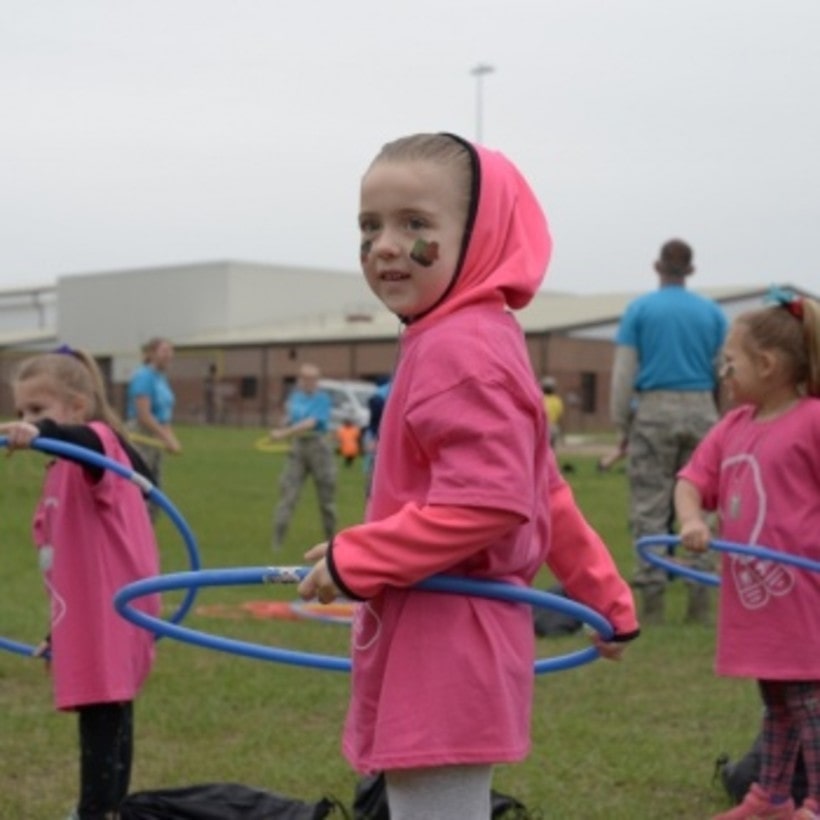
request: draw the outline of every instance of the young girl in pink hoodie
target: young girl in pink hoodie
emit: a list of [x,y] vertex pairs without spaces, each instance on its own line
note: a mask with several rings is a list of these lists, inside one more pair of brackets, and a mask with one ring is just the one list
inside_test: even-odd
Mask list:
[[[399,360],[382,420],[379,452],[365,524],[346,529],[306,554],[319,561],[302,583],[299,594],[328,602],[341,592],[363,601],[354,624],[352,696],[342,744],[347,758],[360,772],[385,771],[392,820],[416,818],[490,817],[492,765],[520,760],[529,752],[534,652],[534,633],[530,606],[412,589],[416,583],[438,572],[528,587],[545,561],[570,594],[609,617],[617,635],[611,643],[597,642],[603,653],[616,658],[638,630],[631,595],[604,546],[581,516],[552,459],[540,388],[530,362],[521,328],[510,310],[525,307],[542,283],[552,243],[543,212],[524,178],[504,156],[447,134],[420,134],[387,144],[366,171],[361,188],[361,266],[372,291],[404,323]],[[558,520],[562,529],[550,536],[550,525]]]

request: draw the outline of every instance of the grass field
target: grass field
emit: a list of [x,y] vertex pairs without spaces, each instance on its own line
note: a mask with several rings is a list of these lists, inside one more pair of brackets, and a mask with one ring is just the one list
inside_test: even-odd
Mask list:
[[[494,785],[550,819],[577,817],[640,820],[707,817],[728,805],[721,788],[712,779],[715,758],[721,751],[742,755],[757,730],[759,707],[753,683],[718,679],[712,674],[713,630],[682,624],[684,590],[680,581],[671,584],[668,624],[646,631],[619,665],[602,661],[537,679],[532,753],[524,763],[498,768]],[[215,781],[234,781],[308,800],[331,794],[349,806],[357,778],[340,755],[339,736],[347,701],[347,675],[260,662],[162,639],[155,669],[136,706],[136,754],[132,791]],[[283,457],[254,450],[260,430],[192,427],[179,431],[186,453],[166,461],[166,491],[197,534],[205,568],[261,566],[275,561],[270,550],[271,514]],[[0,819],[5,820],[59,820],[74,804],[77,778],[76,720],[52,710],[50,684],[41,662],[0,651]],[[35,644],[46,630],[47,609],[29,533],[31,514],[42,475],[43,455],[24,453],[0,460],[0,526],[2,549],[0,580],[0,636]],[[293,588],[252,586],[202,590],[187,624],[223,635],[303,650],[346,655],[348,631],[344,626],[240,616],[242,602],[294,598]],[[605,537],[626,576],[634,561],[626,527],[626,481],[623,473],[597,474],[593,457],[565,454],[560,460],[575,467],[567,476],[590,520]],[[303,550],[320,539],[321,529],[312,487],[306,488],[279,564],[300,564]],[[349,470],[340,467],[338,501],[341,525],[357,522],[362,514],[362,475],[358,464]],[[164,572],[187,569],[184,545],[166,518],[158,524]],[[541,656],[584,646],[581,636],[538,640]],[[170,608],[180,598],[173,592],[164,603]]]

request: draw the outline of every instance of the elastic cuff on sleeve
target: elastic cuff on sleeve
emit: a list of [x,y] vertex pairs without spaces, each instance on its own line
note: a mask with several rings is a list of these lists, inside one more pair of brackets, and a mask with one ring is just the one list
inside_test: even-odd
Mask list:
[[350,590],[342,580],[334,561],[333,554],[334,540],[330,539],[325,556],[328,571],[332,578],[334,583],[341,592],[347,597],[353,600],[361,601],[365,599],[357,595]]
[[627,633],[613,635],[609,642],[618,643],[623,643],[631,641],[639,637],[642,630],[638,629],[634,631]]
[[57,430],[57,424],[51,418],[45,418],[32,423],[38,430],[40,436],[54,438]]

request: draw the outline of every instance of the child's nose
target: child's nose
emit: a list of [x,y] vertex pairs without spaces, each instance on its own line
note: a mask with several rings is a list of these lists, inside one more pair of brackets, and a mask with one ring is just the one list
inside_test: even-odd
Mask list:
[[392,258],[396,256],[400,253],[400,245],[396,236],[390,230],[384,229],[374,241],[374,245],[373,249],[376,255],[381,258]]

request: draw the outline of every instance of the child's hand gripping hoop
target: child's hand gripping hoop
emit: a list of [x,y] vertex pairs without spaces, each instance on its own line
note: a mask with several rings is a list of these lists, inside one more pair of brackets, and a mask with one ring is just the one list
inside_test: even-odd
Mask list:
[[[718,575],[689,567],[667,556],[659,555],[652,547],[680,545],[682,540],[676,535],[654,535],[644,537],[638,540],[636,547],[639,554],[645,561],[673,573],[705,585],[720,586],[720,579]],[[748,545],[715,539],[709,541],[710,550],[747,556],[788,565],[815,572],[820,572],[820,562],[761,546]]]
[[[166,574],[125,585],[114,597],[115,608],[123,617],[152,632],[202,647],[231,653],[255,659],[335,671],[350,671],[350,658],[295,651],[262,645],[214,635],[161,620],[131,607],[129,602],[145,595],[172,590],[210,587],[272,583],[297,583],[309,573],[310,567],[251,567],[243,568],[218,569]],[[607,640],[613,636],[613,629],[606,619],[588,607],[551,593],[504,583],[442,576],[436,576],[418,584],[416,588],[433,592],[469,595],[557,610],[584,622]],[[534,666],[535,674],[542,674],[570,669],[596,659],[600,653],[593,646],[562,655],[537,661]]]
[[[127,466],[92,450],[65,442],[47,438],[39,437],[32,441],[30,448],[60,457],[70,457],[85,464],[111,471],[137,485],[145,496],[156,504],[168,515],[182,538],[186,548],[191,569],[198,570],[201,564],[197,543],[191,528],[173,504],[162,492],[143,476]],[[185,617],[193,604],[196,594],[196,587],[190,587],[176,611],[170,617],[170,622],[178,623]],[[35,655],[36,647],[31,646],[0,637],[0,649],[31,657]],[[7,436],[0,436],[0,448],[8,445]]]

